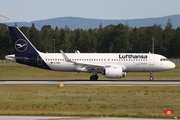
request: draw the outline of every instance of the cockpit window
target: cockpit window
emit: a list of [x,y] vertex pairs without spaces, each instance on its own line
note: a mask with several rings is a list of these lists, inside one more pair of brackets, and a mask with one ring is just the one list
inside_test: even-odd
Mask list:
[[170,61],[166,58],[161,58],[160,61]]

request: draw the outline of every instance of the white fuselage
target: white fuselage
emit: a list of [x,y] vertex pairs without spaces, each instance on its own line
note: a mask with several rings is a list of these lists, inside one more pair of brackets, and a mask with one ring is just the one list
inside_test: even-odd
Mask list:
[[[175,64],[167,59],[167,58],[161,55],[156,54],[140,53],[66,53],[67,57],[73,61],[77,62],[81,62],[91,64],[100,64],[108,66],[111,65],[118,66],[122,66],[124,72],[141,72],[139,71],[146,72],[150,71],[152,72],[169,70],[174,68],[175,66]],[[76,65],[72,63],[68,62],[67,63],[61,53],[39,53],[43,60],[52,70],[63,71],[78,71],[80,70],[76,68],[82,67],[80,65]]]

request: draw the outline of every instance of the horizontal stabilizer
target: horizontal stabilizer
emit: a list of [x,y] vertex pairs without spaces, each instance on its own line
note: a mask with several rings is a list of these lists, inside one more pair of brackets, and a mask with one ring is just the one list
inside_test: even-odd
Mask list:
[[11,55],[6,55],[5,57],[6,59],[11,61],[22,60],[28,60],[28,58],[26,57],[15,57],[15,55],[13,54]]

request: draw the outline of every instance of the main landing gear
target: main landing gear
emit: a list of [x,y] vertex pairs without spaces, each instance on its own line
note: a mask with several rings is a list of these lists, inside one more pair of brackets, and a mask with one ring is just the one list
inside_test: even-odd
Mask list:
[[154,79],[153,74],[154,73],[150,72],[150,80],[153,81]]
[[96,74],[91,76],[90,75],[90,80],[93,81],[99,80],[98,79],[98,75]]

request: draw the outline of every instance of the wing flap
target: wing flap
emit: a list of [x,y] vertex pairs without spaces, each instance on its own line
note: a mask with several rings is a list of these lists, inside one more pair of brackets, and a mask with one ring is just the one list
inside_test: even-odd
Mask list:
[[85,67],[89,67],[98,68],[103,68],[107,66],[100,64],[89,63],[85,62],[74,62],[75,65],[81,65]]

